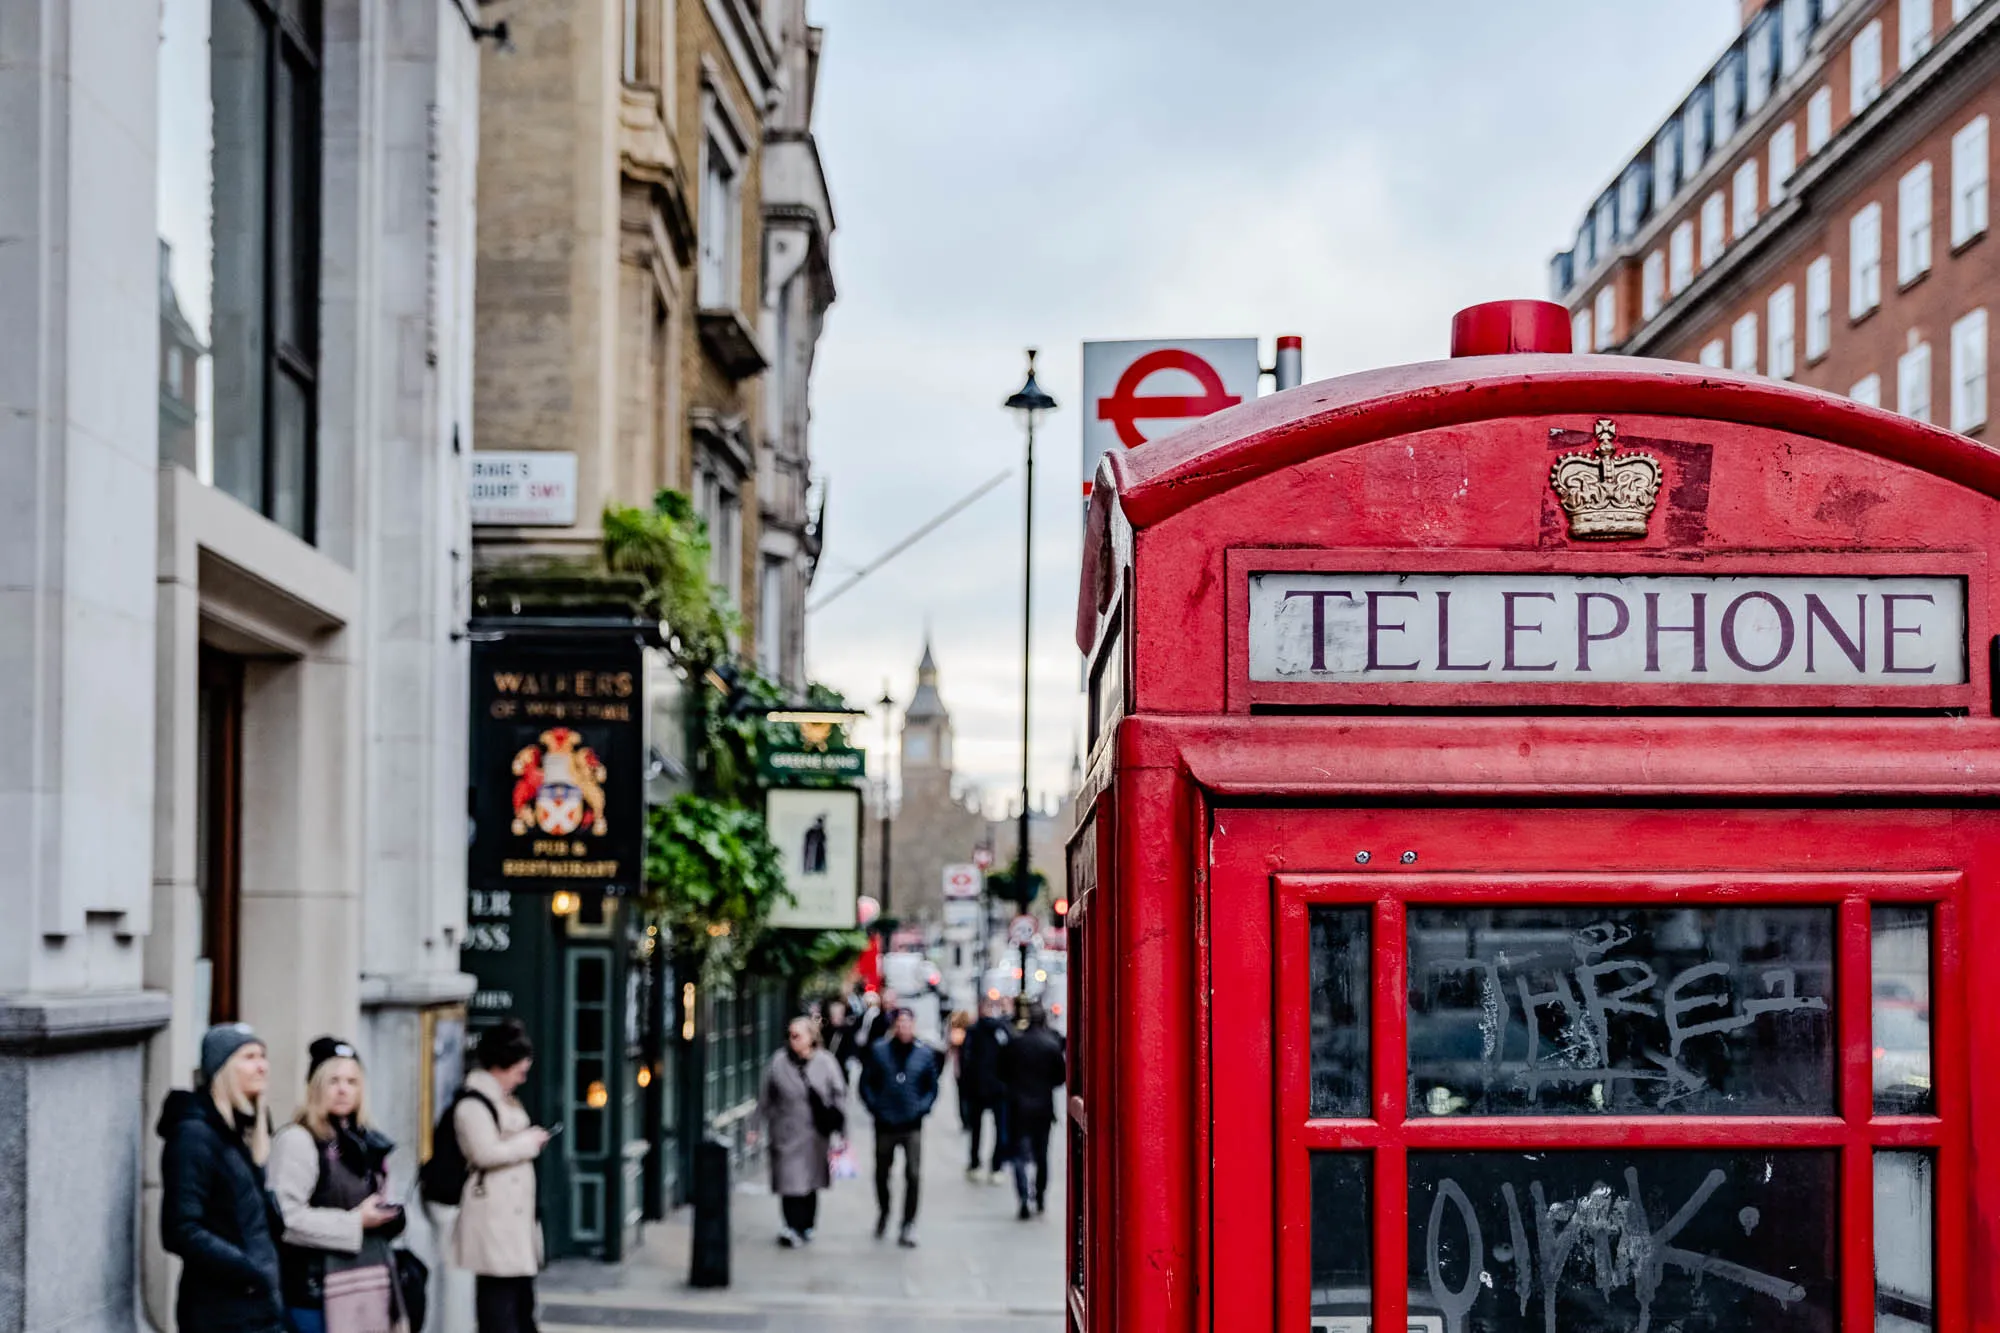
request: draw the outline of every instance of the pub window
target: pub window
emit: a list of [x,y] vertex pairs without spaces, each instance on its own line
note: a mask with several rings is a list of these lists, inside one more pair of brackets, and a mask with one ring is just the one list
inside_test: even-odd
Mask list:
[[1775,206],[1784,199],[1788,183],[1796,167],[1796,128],[1789,120],[1774,130],[1769,143],[1769,179],[1768,188],[1770,205]]
[[1951,332],[1951,429],[1962,432],[1972,431],[1984,425],[1987,418],[1987,316],[1984,308],[1969,313],[1953,324]]
[[[158,190],[162,346],[177,353],[162,360],[162,460],[181,465],[307,541],[314,540],[316,506],[321,24],[317,0],[165,0],[160,8]],[[177,393],[165,368],[182,361]]]
[[1852,385],[1849,391],[1850,398],[1857,403],[1872,407],[1879,407],[1881,403],[1881,380],[1879,374],[1871,373]]
[[1673,229],[1670,239],[1669,287],[1672,294],[1677,295],[1691,285],[1694,268],[1694,227],[1691,221],[1684,220]]
[[1931,421],[1931,358],[1930,345],[1926,342],[1913,347],[1898,359],[1898,394],[1897,411],[1914,420],[1925,422]]
[[1704,201],[1701,212],[1701,234],[1700,238],[1701,264],[1704,269],[1711,266],[1720,260],[1725,246],[1724,224],[1725,220],[1725,203],[1723,193],[1717,190]]
[[1931,264],[1932,176],[1930,162],[1924,161],[1900,178],[1898,193],[1898,281],[1901,286],[1912,282],[1929,271]]
[[1899,31],[1899,68],[1907,69],[1931,49],[1932,41],[1932,16],[1933,0],[1901,0],[1898,17]]
[[1983,114],[1976,117],[1955,133],[1952,140],[1951,244],[1955,248],[1984,233],[1988,225],[1989,142],[1989,118]]
[[1807,104],[1807,154],[1816,154],[1824,148],[1831,137],[1832,93],[1829,87],[1823,85],[1812,94]]
[[1747,373],[1755,373],[1757,369],[1758,337],[1758,317],[1754,311],[1740,316],[1731,327],[1730,369]]
[[1877,201],[1859,210],[1850,221],[1850,318],[1858,320],[1879,306],[1881,301],[1881,237],[1882,207]]
[[1795,370],[1796,313],[1795,309],[1796,293],[1792,284],[1785,284],[1770,295],[1766,314],[1768,330],[1767,369],[1769,376],[1778,379],[1790,379]]
[[1806,360],[1811,363],[1826,355],[1830,348],[1830,315],[1832,303],[1831,280],[1831,258],[1822,254],[1809,264],[1806,273]]
[[1642,318],[1649,320],[1658,314],[1664,303],[1666,279],[1666,255],[1661,251],[1656,249],[1649,254],[1644,262],[1642,273]]
[[1879,18],[1859,30],[1850,46],[1850,116],[1860,115],[1880,94],[1882,89],[1882,24]]

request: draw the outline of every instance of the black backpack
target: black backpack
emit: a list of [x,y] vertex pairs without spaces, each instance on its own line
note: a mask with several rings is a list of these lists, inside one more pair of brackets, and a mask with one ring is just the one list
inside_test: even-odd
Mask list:
[[470,1089],[461,1089],[440,1118],[433,1132],[431,1156],[419,1167],[419,1182],[423,1199],[434,1205],[455,1207],[460,1204],[471,1170],[458,1140],[454,1117],[460,1104],[468,1099],[482,1103],[493,1116],[497,1127],[499,1121],[498,1110],[486,1096]]

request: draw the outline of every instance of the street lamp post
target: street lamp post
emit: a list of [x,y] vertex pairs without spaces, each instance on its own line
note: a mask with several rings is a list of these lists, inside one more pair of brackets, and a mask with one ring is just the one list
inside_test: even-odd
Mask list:
[[883,923],[882,929],[886,931],[890,914],[891,896],[891,841],[892,825],[891,802],[891,772],[893,712],[894,701],[885,680],[883,696],[877,701],[883,710],[884,740],[882,767],[882,802],[880,814],[880,891],[878,921]]
[[[1029,839],[1030,819],[1030,707],[1031,681],[1034,482],[1034,441],[1038,413],[1055,410],[1057,401],[1039,386],[1035,373],[1036,348],[1027,349],[1027,377],[1021,389],[1005,400],[1005,408],[1021,413],[1026,425],[1026,438],[1023,570],[1022,681],[1021,710],[1021,781],[1016,889],[1022,912],[1027,912],[1031,900],[1026,889],[1030,881]],[[1021,976],[1017,994],[1017,1010],[1026,1017],[1028,945],[1020,945]]]

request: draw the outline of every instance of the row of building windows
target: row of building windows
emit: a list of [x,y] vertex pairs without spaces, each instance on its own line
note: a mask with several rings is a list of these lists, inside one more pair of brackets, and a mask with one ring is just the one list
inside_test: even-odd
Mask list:
[[[1552,260],[1552,289],[1560,300],[1653,214],[1665,210],[1748,118],[1763,108],[1778,85],[1802,65],[1812,34],[1840,8],[1843,0],[1774,0],[1653,138],[1648,150],[1630,164],[1616,185],[1601,196],[1579,229],[1573,249]],[[1857,116],[1880,96],[1884,87],[1884,27],[1877,17],[1858,30],[1849,47],[1849,113]],[[1933,0],[1896,0],[1898,68],[1908,69],[1934,46]],[[1789,119],[1775,128],[1768,146],[1768,202],[1777,205],[1800,160],[1796,126]],[[1758,164],[1755,156],[1738,167],[1733,179],[1730,205],[1737,237],[1746,234],[1757,218]],[[1823,85],[1807,100],[1805,155],[1810,156],[1827,146],[1833,131],[1833,90]],[[1720,191],[1701,205],[1703,266],[1722,255],[1723,200]],[[1951,0],[1950,17],[1953,24],[1968,16],[1979,0]],[[1690,234],[1686,272],[1692,277],[1692,238]]]
[[[1960,128],[1951,139],[1950,243],[1953,251],[1986,232],[1989,223],[1990,119],[1982,113]],[[1922,277],[1932,267],[1933,169],[1928,159],[1902,175],[1897,190],[1897,284],[1904,287]],[[1858,320],[1880,305],[1884,210],[1878,201],[1859,208],[1849,221],[1849,316]],[[1649,253],[1641,268],[1641,319],[1649,321],[1694,280],[1695,223],[1685,219],[1670,235],[1667,248]],[[1618,326],[1618,288],[1609,282],[1597,294],[1592,308],[1575,313],[1573,331],[1578,349],[1606,350],[1615,344]],[[1813,330],[1829,316],[1832,296],[1830,259],[1823,255],[1807,268],[1807,356],[1809,361],[1826,352],[1824,340],[1815,345]],[[1741,237],[1756,221],[1757,162],[1745,162],[1736,175],[1734,234]],[[1724,199],[1719,190],[1705,201],[1701,213],[1701,253],[1704,268],[1720,257]]]

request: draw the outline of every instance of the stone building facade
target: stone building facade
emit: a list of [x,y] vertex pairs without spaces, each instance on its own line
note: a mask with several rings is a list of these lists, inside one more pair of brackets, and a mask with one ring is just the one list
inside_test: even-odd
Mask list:
[[803,686],[803,602],[820,552],[817,518],[808,505],[807,393],[815,343],[834,293],[828,249],[834,222],[811,125],[820,38],[800,0],[523,0],[508,11],[514,51],[487,69],[479,225],[477,406],[481,450],[567,452],[577,459],[575,523],[562,527],[480,526],[477,559],[485,570],[597,549],[606,504],[646,505],[661,488],[687,493],[708,525],[715,554],[711,572],[741,615],[741,650],[787,684]]
[[0,553],[0,635],[16,666],[2,683],[22,754],[0,787],[27,852],[0,869],[0,904],[13,926],[0,949],[0,1329],[170,1329],[177,1264],[159,1249],[156,1112],[167,1089],[188,1084],[202,1030],[219,1018],[252,1022],[270,1046],[274,1113],[289,1117],[303,1086],[306,1044],[331,1031],[363,1046],[376,1114],[412,1171],[437,1050],[470,986],[458,969],[463,860],[465,456],[470,445],[471,225],[477,142],[479,43],[447,0],[330,0],[299,7],[254,0],[165,0],[136,22],[112,22],[80,0],[23,0],[0,23],[0,103],[18,110],[0,157],[0,431],[17,478]]
[[1988,239],[1994,119],[2000,112],[2000,4],[1989,0],[1745,1],[1743,31],[1588,212],[1573,246],[1551,265],[1556,295],[1571,307],[1578,349],[1658,356],[1788,378],[1980,437],[1987,424],[1988,312],[2000,294],[2000,254]]

